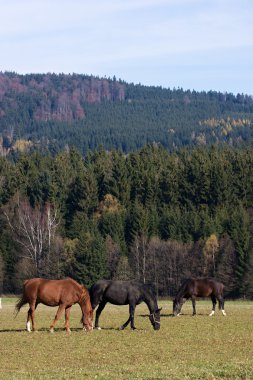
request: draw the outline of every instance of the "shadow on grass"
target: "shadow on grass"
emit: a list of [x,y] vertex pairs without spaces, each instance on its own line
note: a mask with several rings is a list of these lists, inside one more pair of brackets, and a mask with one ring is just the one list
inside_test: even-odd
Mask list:
[[[47,332],[50,334],[54,334],[60,332],[66,332],[65,328],[55,328],[53,333],[50,332],[49,328],[40,328],[34,333],[41,332]],[[25,328],[23,329],[2,329],[0,330],[0,334],[3,333],[14,333],[21,332],[28,333],[26,329]],[[102,327],[101,330],[99,330],[94,328],[93,332],[94,331],[102,331],[102,330],[109,331],[121,331],[119,327],[113,328],[115,327]],[[81,328],[71,328],[71,332],[78,332],[89,333],[83,330],[82,326]],[[31,334],[35,332],[32,332],[28,334]],[[139,327],[138,330],[141,330]]]
[[[175,316],[172,314],[160,314],[160,317],[166,317],[164,318],[170,317],[168,318],[173,317]],[[149,317],[149,314],[139,314],[138,317],[147,318]]]
[[[191,317],[199,317],[197,316],[204,317],[209,317],[209,314],[207,313],[198,313],[195,315],[190,314],[192,313],[182,313],[178,316],[174,316],[174,314],[170,313],[172,314],[160,314],[160,317],[163,318],[174,318]],[[140,314],[137,316],[144,318],[148,318],[149,316],[149,314]],[[218,316],[218,313],[217,314]]]
[[[3,333],[7,333],[22,332],[26,332],[28,331],[24,328],[25,329],[2,329],[0,330],[0,334]],[[51,334],[49,328],[38,328],[35,333],[38,332],[47,332]],[[64,327],[62,328],[55,328],[54,333],[60,332],[64,332],[66,331]],[[81,328],[71,328],[71,331],[83,331],[83,330],[82,326]],[[30,332],[33,333],[35,332]]]
[[26,332],[26,330],[24,329],[2,329],[0,330],[0,334],[3,333],[7,333],[22,332]]

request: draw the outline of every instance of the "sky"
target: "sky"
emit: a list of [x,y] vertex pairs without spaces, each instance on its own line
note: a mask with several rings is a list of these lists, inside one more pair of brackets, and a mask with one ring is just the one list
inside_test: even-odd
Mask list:
[[34,0],[0,0],[0,71],[13,71],[20,74],[35,73],[78,73],[110,78],[114,76],[126,82],[168,88],[183,88],[184,90],[209,91],[209,90],[253,95],[253,0],[247,0]]

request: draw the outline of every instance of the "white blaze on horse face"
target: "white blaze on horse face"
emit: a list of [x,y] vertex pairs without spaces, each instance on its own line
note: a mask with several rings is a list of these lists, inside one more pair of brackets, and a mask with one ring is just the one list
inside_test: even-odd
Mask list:
[[215,311],[213,309],[210,314],[209,315],[209,316],[213,316],[215,313]]
[[224,316],[226,316],[226,314],[225,310],[222,310],[223,317]]
[[31,332],[30,321],[28,321],[26,325],[28,333],[29,332]]

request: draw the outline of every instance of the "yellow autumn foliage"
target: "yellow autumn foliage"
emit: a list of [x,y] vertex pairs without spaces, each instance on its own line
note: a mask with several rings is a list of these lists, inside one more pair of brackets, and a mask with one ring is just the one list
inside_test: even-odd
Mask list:
[[27,140],[22,139],[18,139],[20,140],[17,140],[13,146],[13,150],[16,151],[18,151],[22,153],[26,152],[32,145],[32,142]]

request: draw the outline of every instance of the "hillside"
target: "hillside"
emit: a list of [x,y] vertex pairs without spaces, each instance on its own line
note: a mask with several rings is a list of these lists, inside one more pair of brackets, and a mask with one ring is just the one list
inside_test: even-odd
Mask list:
[[130,84],[114,79],[98,78],[91,76],[74,74],[70,75],[40,74],[19,75],[14,73],[0,73],[0,155],[15,154],[15,152],[39,150],[54,153],[58,152],[66,146],[75,146],[83,153],[95,148],[102,144],[106,149],[118,148],[125,152],[135,150],[147,143],[158,143],[170,150],[186,146],[217,144],[228,144],[234,146],[252,144],[253,128],[253,100],[251,96],[240,94],[236,95],[211,91],[205,92],[185,91],[181,89],[168,89]]

